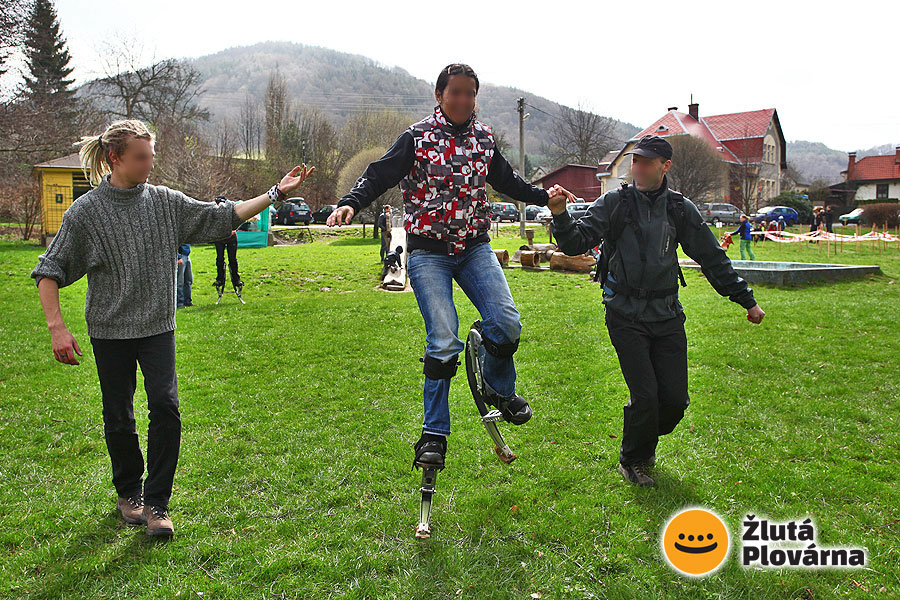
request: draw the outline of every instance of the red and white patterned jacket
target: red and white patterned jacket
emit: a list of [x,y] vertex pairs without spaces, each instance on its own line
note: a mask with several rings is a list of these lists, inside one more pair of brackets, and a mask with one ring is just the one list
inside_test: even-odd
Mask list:
[[338,206],[350,205],[358,212],[373,202],[388,189],[399,184],[404,199],[404,227],[407,232],[407,246],[410,251],[417,248],[450,254],[458,253],[490,239],[491,205],[486,188],[486,184],[518,201],[546,206],[548,196],[545,190],[528,184],[518,176],[496,147],[490,127],[478,121],[474,115],[463,125],[454,125],[437,106],[433,114],[408,128],[382,158],[370,164],[351,191],[341,199]]

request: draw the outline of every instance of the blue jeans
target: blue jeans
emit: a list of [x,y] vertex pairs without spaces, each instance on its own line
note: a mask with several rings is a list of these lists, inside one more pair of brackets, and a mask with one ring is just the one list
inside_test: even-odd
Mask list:
[[[520,317],[512,297],[502,268],[488,243],[481,243],[461,253],[448,255],[417,249],[410,253],[406,262],[410,282],[425,322],[426,332],[425,355],[444,362],[456,360],[466,345],[458,336],[459,322],[453,298],[453,280],[457,283],[481,315],[484,335],[497,344],[509,344],[519,340],[521,329]],[[426,376],[424,384],[424,410],[423,431],[445,436],[450,434],[449,394],[450,379],[431,379]],[[483,352],[484,381],[501,396],[511,396],[515,391],[516,372],[512,356],[502,358]]]
[[193,279],[191,262],[189,256],[183,256],[183,264],[178,265],[177,272],[177,280],[176,284],[177,296],[177,306],[192,305],[192,285]]

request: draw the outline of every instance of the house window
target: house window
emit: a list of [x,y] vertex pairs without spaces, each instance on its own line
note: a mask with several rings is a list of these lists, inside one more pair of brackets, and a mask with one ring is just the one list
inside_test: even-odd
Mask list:
[[889,188],[889,184],[883,183],[885,184],[876,184],[876,199],[884,199],[888,198]]

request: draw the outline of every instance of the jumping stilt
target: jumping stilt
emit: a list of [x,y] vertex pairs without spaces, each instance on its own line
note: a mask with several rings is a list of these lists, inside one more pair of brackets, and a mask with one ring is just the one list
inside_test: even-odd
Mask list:
[[[218,295],[217,299],[215,303],[217,306],[221,302],[223,295],[225,292],[225,284],[218,281],[214,281],[213,284],[216,290]],[[228,293],[234,293],[238,299],[242,304],[246,304],[245,300],[243,299],[242,294],[243,282],[233,286],[233,292]]]
[[466,339],[465,360],[468,383],[484,426],[494,445],[494,451],[503,463],[509,464],[517,458],[506,443],[496,423],[505,420],[501,412],[496,409],[489,410],[484,399],[486,387],[483,376],[483,366],[479,349],[482,344],[481,326],[480,321],[476,321],[472,326]]
[[421,539],[426,539],[431,536],[430,521],[433,495],[435,490],[436,480],[439,469],[422,465],[416,465],[421,466],[422,472],[421,498],[419,523],[416,530],[415,537]]

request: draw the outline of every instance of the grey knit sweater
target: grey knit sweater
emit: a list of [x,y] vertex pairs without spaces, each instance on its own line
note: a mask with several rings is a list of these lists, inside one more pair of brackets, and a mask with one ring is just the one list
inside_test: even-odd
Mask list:
[[85,314],[90,338],[123,339],[146,337],[175,329],[177,249],[181,244],[211,241],[227,238],[242,221],[235,213],[233,202],[201,202],[169,188],[145,184],[127,190],[110,185],[108,174],[99,186],[77,199],[65,213],[59,231],[31,274],[38,284],[45,276],[54,280],[62,287],[72,284],[86,274],[88,278]]

